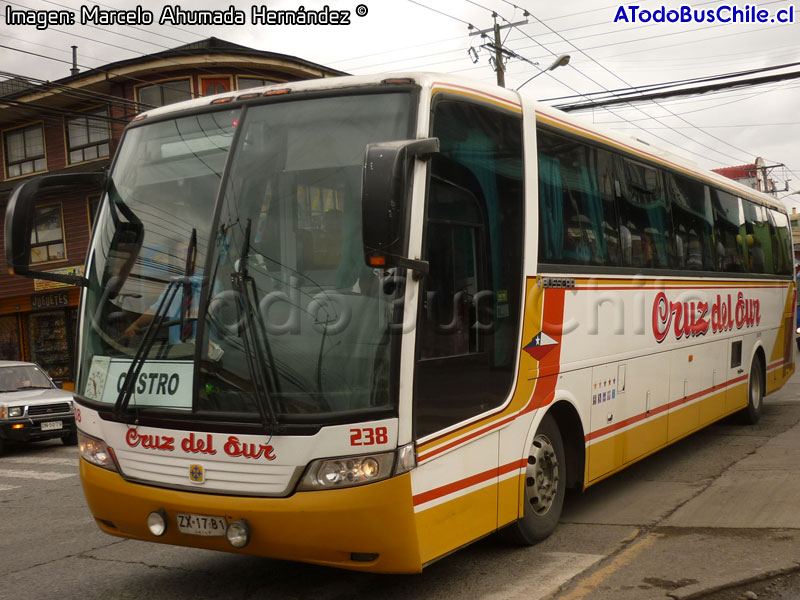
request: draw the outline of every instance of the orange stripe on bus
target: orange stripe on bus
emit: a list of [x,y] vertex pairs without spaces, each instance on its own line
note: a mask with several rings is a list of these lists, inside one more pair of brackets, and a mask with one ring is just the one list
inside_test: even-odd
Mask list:
[[413,496],[413,505],[417,506],[460,491],[470,487],[499,477],[504,474],[525,468],[527,464],[527,459],[521,459],[506,464],[450,483]]

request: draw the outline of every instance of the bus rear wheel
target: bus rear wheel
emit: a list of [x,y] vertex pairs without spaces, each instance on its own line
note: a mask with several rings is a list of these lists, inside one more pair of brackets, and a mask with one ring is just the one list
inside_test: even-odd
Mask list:
[[529,449],[525,475],[524,516],[508,528],[512,540],[523,545],[532,545],[548,537],[556,527],[562,511],[566,487],[566,462],[563,441],[557,423],[549,413],[543,419]]
[[760,357],[756,356],[751,366],[750,375],[748,381],[748,406],[741,411],[740,415],[743,422],[747,424],[755,424],[759,421],[763,404],[764,391],[763,378],[763,369]]

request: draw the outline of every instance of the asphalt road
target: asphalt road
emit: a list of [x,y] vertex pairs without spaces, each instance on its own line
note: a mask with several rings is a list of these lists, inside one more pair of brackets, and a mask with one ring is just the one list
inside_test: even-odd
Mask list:
[[12,447],[0,462],[0,599],[95,599],[313,598],[317,600],[360,597],[379,598],[511,598],[573,600],[699,598],[741,581],[790,581],[770,576],[798,567],[800,559],[800,376],[767,400],[760,424],[746,427],[729,420],[710,427],[574,497],[569,498],[561,525],[551,538],[533,548],[513,548],[493,535],[428,567],[423,574],[412,576],[366,575],[313,566],[117,539],[103,534],[95,526],[84,503],[77,472],[77,450],[54,442]]

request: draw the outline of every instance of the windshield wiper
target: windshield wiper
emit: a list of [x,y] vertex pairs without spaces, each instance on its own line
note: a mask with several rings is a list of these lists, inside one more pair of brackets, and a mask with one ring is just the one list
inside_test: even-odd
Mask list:
[[[119,416],[126,410],[134,389],[135,383],[139,376],[147,357],[166,318],[166,314],[174,299],[180,286],[184,287],[184,301],[187,296],[187,286],[191,287],[190,270],[194,270],[194,259],[197,240],[195,227],[193,227],[184,268],[183,275],[172,279],[162,294],[161,299],[147,328],[140,344],[128,368],[123,386],[117,398],[114,409],[115,413]],[[180,323],[184,325],[184,312],[182,308]]]
[[[278,421],[269,395],[270,391],[279,392],[278,376],[275,372],[275,364],[263,322],[255,307],[258,303],[254,279],[248,273],[247,265],[251,235],[251,219],[246,220],[245,234],[240,254],[238,271],[231,273],[231,282],[240,299],[236,304],[239,312],[240,330],[249,371],[253,382],[257,405],[265,428],[271,431]],[[250,329],[250,324],[254,322],[258,324],[267,355],[265,360],[264,351],[256,336]],[[268,363],[270,369],[265,369]]]

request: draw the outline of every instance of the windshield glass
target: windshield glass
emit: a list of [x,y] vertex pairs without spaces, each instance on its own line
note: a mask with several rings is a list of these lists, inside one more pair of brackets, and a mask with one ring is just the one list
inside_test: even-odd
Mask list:
[[[122,388],[134,353],[148,351],[134,386],[128,408],[156,407],[215,414],[219,420],[255,419],[258,414],[282,422],[321,422],[355,412],[392,408],[390,330],[400,286],[386,284],[389,273],[365,267],[361,231],[360,183],[366,144],[409,138],[411,97],[405,93],[307,98],[248,107],[242,115],[224,111],[134,128],[127,134],[112,176],[114,185],[104,206],[87,274],[91,280],[83,325],[83,365],[78,387],[89,398],[114,404]],[[219,206],[215,206],[228,150],[233,154]],[[152,345],[140,343],[148,328],[157,328]],[[230,149],[234,129],[239,129],[236,147]]]
[[51,381],[39,368],[33,365],[17,365],[0,368],[0,392],[12,392],[21,390],[38,388],[47,389],[53,388]]
[[[314,99],[259,106],[247,111],[221,208],[219,237],[214,248],[213,285],[218,291],[209,306],[204,331],[209,340],[201,346],[205,354],[200,377],[200,407],[205,409],[252,410],[253,387],[261,382],[279,420],[289,420],[300,415],[318,415],[389,406],[389,327],[393,296],[380,284],[383,273],[366,267],[362,248],[360,189],[361,172],[367,143],[404,139],[409,135],[409,97],[405,93]],[[246,344],[257,354],[256,369],[248,367]]]
[[132,404],[187,408],[191,406],[192,361],[195,353],[196,323],[203,277],[203,266],[208,247],[215,202],[240,110],[200,114],[133,128],[126,133],[110,177],[110,186],[99,214],[86,272],[89,281],[82,322],[82,361],[76,391],[91,399],[115,403],[132,360],[150,326],[158,325],[157,313],[163,318],[159,327],[151,332],[154,340],[144,357],[149,364],[139,375]]

